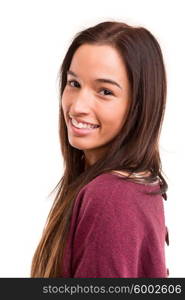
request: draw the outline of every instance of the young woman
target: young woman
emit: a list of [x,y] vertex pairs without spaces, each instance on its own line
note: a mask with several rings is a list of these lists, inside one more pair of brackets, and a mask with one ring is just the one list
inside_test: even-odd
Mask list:
[[86,29],[76,35],[69,48],[63,61],[60,72],[60,102],[59,129],[61,148],[64,161],[64,174],[56,187],[57,193],[39,244],[32,260],[31,277],[67,277],[71,278],[88,277],[113,277],[168,277],[165,258],[165,238],[167,242],[167,229],[164,216],[163,199],[167,199],[166,193],[168,186],[163,176],[159,150],[159,139],[166,103],[166,77],[163,59],[160,47],[154,36],[146,28],[130,26],[124,23],[107,21]]

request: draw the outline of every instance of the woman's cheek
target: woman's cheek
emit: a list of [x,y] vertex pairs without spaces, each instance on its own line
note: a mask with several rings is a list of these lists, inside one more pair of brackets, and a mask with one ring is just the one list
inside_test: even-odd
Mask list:
[[65,110],[68,106],[69,106],[71,101],[70,102],[70,97],[66,91],[65,93],[65,89],[62,96],[62,105]]

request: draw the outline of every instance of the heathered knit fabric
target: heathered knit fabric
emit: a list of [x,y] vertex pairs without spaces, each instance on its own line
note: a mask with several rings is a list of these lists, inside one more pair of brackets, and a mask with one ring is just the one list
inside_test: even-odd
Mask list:
[[107,173],[98,176],[85,186],[81,190],[75,200],[65,252],[63,263],[64,268],[62,277],[69,278],[143,278],[168,277],[168,271],[166,267],[165,254],[165,241],[167,238],[167,229],[165,222],[163,199],[161,195],[153,196],[143,194],[142,191],[152,191],[160,188],[159,184],[151,185],[129,182],[122,179],[118,176],[114,174]]

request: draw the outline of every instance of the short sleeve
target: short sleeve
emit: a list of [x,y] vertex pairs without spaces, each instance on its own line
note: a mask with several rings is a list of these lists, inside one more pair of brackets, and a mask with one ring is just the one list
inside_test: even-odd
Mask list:
[[[161,200],[158,196],[150,199],[150,196],[145,196],[141,199],[140,193],[135,193],[133,189],[133,184],[130,188],[129,183],[115,182],[105,186],[99,185],[92,189],[87,190],[84,194],[74,235],[72,262],[73,277],[80,278],[118,278],[151,277],[166,277],[166,273],[164,251],[165,230],[163,217],[159,213],[161,206]],[[150,203],[146,205],[146,201],[150,201]]]

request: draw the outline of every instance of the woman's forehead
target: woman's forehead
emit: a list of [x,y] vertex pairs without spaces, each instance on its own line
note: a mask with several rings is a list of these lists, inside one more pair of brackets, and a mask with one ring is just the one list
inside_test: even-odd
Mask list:
[[94,45],[84,44],[77,49],[71,61],[70,70],[74,73],[79,77],[87,76],[95,79],[100,78],[109,78],[116,81],[123,81],[127,80],[126,68],[124,64],[123,59],[120,55],[116,49],[108,45]]

